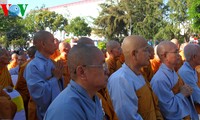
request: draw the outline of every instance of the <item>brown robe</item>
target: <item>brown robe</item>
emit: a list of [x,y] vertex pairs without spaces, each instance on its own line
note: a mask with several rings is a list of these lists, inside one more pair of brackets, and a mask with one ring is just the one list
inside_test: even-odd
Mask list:
[[11,101],[11,99],[9,95],[7,95],[7,93],[1,89],[0,92],[0,119],[13,119],[17,110],[17,107],[15,103]]
[[26,118],[28,118],[28,104],[30,97],[30,96],[27,85],[25,78],[23,77],[24,71],[27,65],[32,59],[29,60],[20,66],[18,76],[18,78],[15,88],[20,94],[22,97],[24,104],[25,111],[26,115]]
[[136,91],[136,94],[138,98],[138,112],[142,117],[145,120],[163,120],[163,117],[158,106],[158,99],[155,94],[154,94],[149,82],[146,79],[146,84],[141,88]]
[[14,87],[13,86],[15,85],[13,85],[11,77],[9,72],[7,66],[6,66],[0,70],[0,86],[2,86],[4,88],[8,86]]
[[108,92],[107,88],[103,89],[102,89],[97,92],[97,95],[102,102],[102,106],[106,115],[108,119],[109,120],[118,120],[117,116],[114,110],[110,96]]
[[[176,84],[172,89],[173,93],[176,94],[180,93],[180,89],[184,84],[183,80],[180,78],[180,75],[178,81]],[[185,117],[184,116],[183,120],[191,120],[190,115],[189,115]]]
[[154,74],[154,73],[150,64],[147,66],[145,66],[141,68],[141,72],[143,76],[146,80],[150,82]]

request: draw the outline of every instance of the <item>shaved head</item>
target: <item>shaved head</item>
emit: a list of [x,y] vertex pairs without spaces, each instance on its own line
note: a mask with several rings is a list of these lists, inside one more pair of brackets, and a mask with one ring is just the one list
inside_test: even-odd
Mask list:
[[94,41],[91,39],[87,37],[81,37],[77,42],[77,44],[81,44],[94,45]]
[[109,54],[111,51],[111,50],[119,46],[120,46],[119,42],[112,40],[110,41],[108,41],[106,45],[106,49],[108,52]]
[[96,60],[96,59],[99,55],[100,54],[104,55],[103,54],[98,48],[94,46],[90,46],[81,44],[82,45],[78,44],[80,45],[75,45],[70,51],[68,55],[68,65],[71,77],[73,78],[71,79],[75,79],[75,73],[74,73],[77,67],[78,66],[85,65],[89,65],[93,64]]
[[37,50],[40,46],[41,40],[42,42],[46,42],[46,41],[48,38],[53,36],[50,32],[42,30],[36,33],[35,34],[33,38],[33,44],[36,46]]
[[17,53],[13,53],[11,56],[11,59],[18,59],[18,54]]
[[7,50],[3,48],[0,47],[0,57],[5,54],[5,53]]
[[164,42],[159,43],[157,49],[157,53],[161,61],[162,61],[161,57],[162,58],[161,56],[166,53],[169,52],[172,48],[176,47],[177,49],[177,47],[173,42],[167,41],[162,41]]
[[188,62],[192,60],[192,58],[198,54],[200,50],[200,46],[197,44],[189,43],[191,44],[186,45],[184,49],[184,55],[186,59],[187,62],[188,60]]
[[170,41],[173,43],[179,48],[179,43],[178,39],[175,39],[175,38]]
[[136,35],[132,35],[127,37],[123,40],[122,46],[122,50],[126,60],[129,56],[130,57],[132,51],[135,50],[139,49],[145,46],[146,44],[147,46],[147,42],[143,37]]
[[59,48],[60,52],[64,52],[67,48],[68,53],[71,48],[70,44],[66,42],[62,42],[59,44]]

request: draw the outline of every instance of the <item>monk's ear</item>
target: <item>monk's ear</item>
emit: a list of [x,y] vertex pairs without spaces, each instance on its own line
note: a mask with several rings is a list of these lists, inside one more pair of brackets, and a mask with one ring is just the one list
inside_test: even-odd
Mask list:
[[76,71],[77,76],[81,77],[79,78],[84,78],[85,77],[85,73],[84,68],[83,66],[77,66]]
[[132,50],[132,53],[131,51],[132,56],[136,56],[137,50]]

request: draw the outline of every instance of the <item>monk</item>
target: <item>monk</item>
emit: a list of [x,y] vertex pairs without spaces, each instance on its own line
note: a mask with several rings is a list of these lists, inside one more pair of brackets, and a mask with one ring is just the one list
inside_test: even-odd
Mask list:
[[108,59],[106,59],[106,63],[107,63],[110,74],[109,72],[109,76],[110,75],[120,68],[121,66],[121,64],[117,66],[117,60],[118,62],[120,55],[121,57],[122,52],[120,44],[116,41],[112,40],[110,41],[108,41],[107,45],[106,43],[106,48],[109,55]]
[[10,74],[8,70],[7,65],[9,64],[10,56],[9,52],[5,49],[1,48],[0,49],[0,85],[4,88],[9,86],[13,87],[14,86],[12,82]]
[[55,44],[57,49],[56,50],[50,57],[53,61],[54,60],[60,55],[60,52],[58,48],[59,46],[59,41],[56,37],[54,40],[54,44]]
[[[33,116],[36,115],[36,111],[32,112],[32,110],[36,110],[36,106],[29,107],[29,102],[33,101],[31,100],[30,99],[30,95],[28,90],[26,81],[24,77],[23,78],[24,71],[27,65],[34,57],[36,51],[36,47],[35,46],[31,46],[27,51],[27,53],[30,59],[20,66],[19,71],[18,78],[15,88],[21,95],[24,103],[25,112],[26,114],[26,118],[29,120],[35,120],[35,118],[38,118]],[[32,104],[31,102],[30,104]]]
[[16,67],[18,64],[18,54],[17,53],[13,53],[11,57],[11,61],[8,65],[7,68],[8,66],[8,70],[9,70]]
[[152,68],[153,74],[155,74],[159,68],[161,64],[160,60],[157,54],[157,46],[155,46],[154,51],[154,58],[150,60],[151,68]]
[[194,107],[193,100],[190,96],[193,92],[192,87],[184,83],[182,79],[180,79],[175,70],[175,66],[178,64],[180,56],[178,47],[173,43],[169,41],[164,41],[160,43],[159,43],[157,48],[157,52],[160,59],[162,63],[159,69],[153,77],[151,81],[151,85],[153,90],[158,97],[160,109],[165,119],[170,120],[174,119],[179,120],[183,119],[186,120],[190,120],[190,119],[194,120],[198,120],[198,116],[196,111]]
[[63,92],[59,94],[49,107],[46,113],[44,120],[66,120],[64,119],[68,118],[71,120],[105,120],[104,116],[99,98],[96,96],[96,92],[105,86],[106,86],[107,82],[108,75],[107,73],[107,69],[105,65],[105,59],[103,54],[97,47],[90,45],[75,45],[70,51],[68,57],[68,63],[70,74],[70,75],[72,79],[67,87]]
[[[183,61],[180,55],[178,61],[179,61],[177,65],[176,65],[174,69],[175,69],[176,73],[183,64]],[[171,42],[175,44],[179,50],[179,54],[180,52],[180,45],[178,39],[172,39]]]
[[0,119],[11,119],[9,120],[13,119],[17,110],[17,107],[13,101],[12,103],[10,96],[4,91],[2,86],[0,86]]
[[122,43],[122,50],[125,58],[125,62],[122,66],[122,67],[112,74],[109,78],[107,87],[114,107],[114,109],[117,115],[120,120],[158,120],[158,119],[162,120],[163,118],[161,113],[160,112],[157,101],[156,97],[152,91],[150,84],[146,81],[141,73],[141,68],[145,66],[149,65],[149,50],[147,42],[143,37],[137,35],[133,35],[131,36],[125,37],[125,38]]
[[192,87],[193,89],[192,98],[193,96],[195,106],[198,113],[200,116],[200,79],[198,79],[198,74],[196,70],[195,69],[199,64],[200,66],[200,46],[197,44],[193,44],[191,43],[186,46],[185,45],[184,52],[186,60],[182,66],[179,70],[178,72],[180,76],[183,80],[186,83]]
[[36,46],[37,50],[34,59],[29,62],[25,69],[24,73],[24,77],[27,83],[28,89],[31,96],[37,106],[37,115],[39,120],[43,120],[43,118],[48,107],[51,103],[64,88],[63,82],[63,66],[61,62],[59,62],[53,63],[50,57],[55,51],[57,48],[55,44],[54,43],[54,36],[49,32],[41,30],[36,33],[35,34],[33,38],[33,44]]
[[[103,111],[105,112],[105,116],[107,119],[108,120],[118,120],[117,116],[114,110],[111,99],[110,100],[110,96],[109,94],[106,85],[104,88],[100,89],[97,93],[97,95],[102,103]],[[79,45],[89,45],[94,46],[94,43],[92,39],[85,37],[83,37],[79,39],[77,43]],[[107,72],[109,73],[108,70]]]
[[70,44],[66,42],[62,42],[59,44],[59,48],[60,56],[59,56],[54,60],[56,61],[60,61],[58,60],[62,61],[64,68],[63,74],[64,80],[64,87],[66,87],[70,81],[71,77],[70,79],[70,74],[68,70],[67,61],[67,56],[69,52],[69,51],[71,48]]
[[[145,66],[141,68],[141,71],[145,79],[150,82],[154,74],[153,70],[152,69],[151,63],[147,66]],[[154,48],[151,46],[149,46],[150,60],[154,59]]]

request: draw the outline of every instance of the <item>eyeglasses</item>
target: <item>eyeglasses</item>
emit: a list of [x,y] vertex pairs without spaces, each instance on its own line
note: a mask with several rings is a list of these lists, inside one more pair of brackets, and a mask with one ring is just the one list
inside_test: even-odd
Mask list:
[[108,70],[108,68],[107,63],[103,63],[102,65],[81,65],[84,67],[94,67],[103,68],[104,71]]
[[[103,68],[104,71],[108,71],[108,68],[107,63],[103,63],[102,65],[82,65],[80,66],[87,67],[92,67]],[[74,74],[76,74],[76,70],[75,68]]]
[[173,52],[167,52],[165,53],[170,53],[179,54],[179,51],[177,50]]

